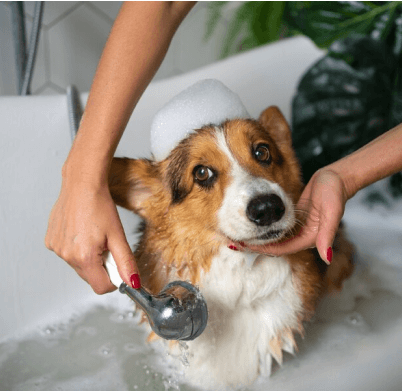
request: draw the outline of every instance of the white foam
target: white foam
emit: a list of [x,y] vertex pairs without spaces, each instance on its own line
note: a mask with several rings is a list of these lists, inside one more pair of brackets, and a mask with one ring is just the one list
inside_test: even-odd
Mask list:
[[162,160],[166,158],[174,147],[183,139],[196,129],[210,124],[219,125],[227,119],[242,118],[249,118],[250,116],[237,94],[232,91],[219,81],[212,79],[208,79],[200,81],[181,92],[158,111],[153,120],[151,127],[151,150],[153,155],[156,160]]

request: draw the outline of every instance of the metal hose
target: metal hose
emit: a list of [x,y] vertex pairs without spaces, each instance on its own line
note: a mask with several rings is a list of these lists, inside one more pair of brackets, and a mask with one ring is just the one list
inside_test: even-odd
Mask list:
[[44,2],[35,2],[34,17],[33,24],[30,39],[29,49],[27,58],[25,71],[22,86],[20,92],[21,95],[26,95],[30,94],[30,87],[36,58],[36,54],[39,41],[39,37],[42,21]]
[[24,6],[22,1],[14,1],[10,3],[12,20],[12,27],[14,46],[16,66],[17,82],[18,93],[21,92],[23,83],[26,66],[27,57],[26,50],[25,24],[24,17]]
[[68,112],[70,128],[70,132],[72,141],[73,141],[75,137],[78,130],[82,115],[82,111],[79,94],[77,88],[73,85],[67,86],[67,96]]

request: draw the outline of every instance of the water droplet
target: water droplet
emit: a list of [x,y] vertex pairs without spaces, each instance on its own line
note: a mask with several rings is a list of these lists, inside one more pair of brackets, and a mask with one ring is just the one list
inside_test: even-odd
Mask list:
[[364,324],[365,323],[363,318],[359,313],[355,312],[351,314],[350,314],[346,317],[346,321],[350,324],[354,326],[360,326]]
[[313,154],[316,156],[322,153],[323,149],[321,145],[317,145],[313,150]]
[[103,349],[102,350],[102,354],[105,355],[109,355],[110,353],[110,349],[105,348]]
[[374,30],[373,32],[372,30],[371,36],[374,40],[379,39],[380,35],[380,32],[378,30]]

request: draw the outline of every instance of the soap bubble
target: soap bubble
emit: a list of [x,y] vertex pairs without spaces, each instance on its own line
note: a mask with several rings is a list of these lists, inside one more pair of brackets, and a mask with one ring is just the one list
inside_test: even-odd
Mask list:
[[210,124],[219,125],[227,119],[242,118],[250,118],[250,117],[240,99],[237,95],[220,82],[212,79],[203,80],[191,86],[177,95],[161,109],[157,113],[154,118],[151,128],[151,150],[156,160],[162,160],[167,157],[172,149],[183,139],[196,129],[198,129]]
[[365,325],[365,322],[363,318],[359,313],[355,312],[353,312],[346,317],[346,322],[354,326],[360,326]]

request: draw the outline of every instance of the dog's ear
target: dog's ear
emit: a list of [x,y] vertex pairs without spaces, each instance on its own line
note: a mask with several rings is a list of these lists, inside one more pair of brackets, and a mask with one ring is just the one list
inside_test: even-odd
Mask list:
[[284,161],[287,165],[286,172],[292,175],[287,176],[294,179],[292,182],[288,181],[289,190],[293,196],[294,200],[296,201],[300,195],[303,186],[301,172],[299,163],[292,145],[292,137],[290,128],[286,120],[277,106],[270,106],[261,113],[259,120],[260,123],[269,134],[274,141],[282,156]]
[[159,167],[157,163],[144,159],[137,160],[126,158],[114,158],[110,169],[109,178],[109,187],[112,197],[116,204],[125,208],[131,210],[145,218],[148,202],[151,196],[158,195],[161,184]]
[[281,112],[278,107],[274,106],[270,106],[261,113],[259,120],[263,127],[268,131],[270,135],[278,145],[280,147],[281,145],[292,146],[292,140],[290,128],[286,120]]

